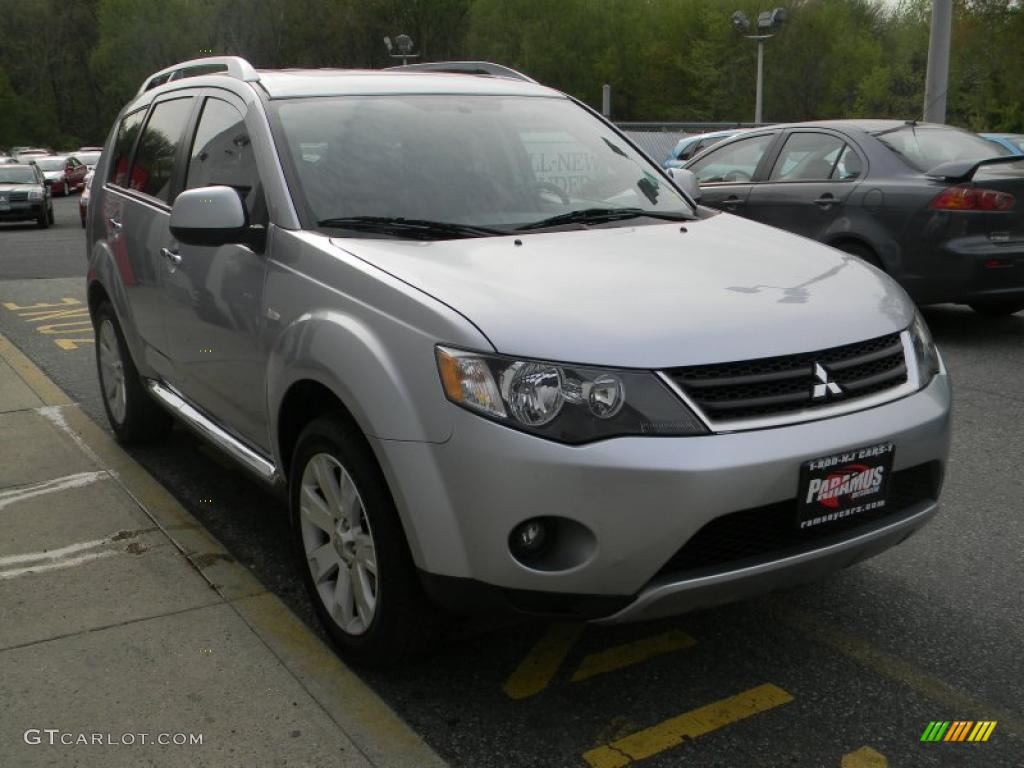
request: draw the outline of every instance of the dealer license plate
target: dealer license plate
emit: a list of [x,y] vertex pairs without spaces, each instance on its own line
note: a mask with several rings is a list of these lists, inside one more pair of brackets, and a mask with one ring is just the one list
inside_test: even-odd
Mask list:
[[894,457],[894,443],[883,443],[805,462],[801,468],[798,501],[797,525],[801,529],[809,529],[885,507]]

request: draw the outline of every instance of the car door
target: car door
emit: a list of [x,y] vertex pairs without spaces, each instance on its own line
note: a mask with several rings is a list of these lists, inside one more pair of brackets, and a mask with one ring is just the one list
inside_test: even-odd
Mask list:
[[714,208],[746,216],[745,207],[753,184],[762,171],[765,159],[776,137],[776,132],[765,132],[720,144],[695,158],[685,167],[695,174],[701,188],[701,204]]
[[[262,248],[241,244],[210,247],[180,244],[169,238],[165,246],[175,257],[165,265],[163,279],[168,305],[165,321],[174,370],[170,382],[192,402],[214,416],[220,424],[250,444],[267,451],[269,444],[265,390],[266,355],[262,345],[264,284],[266,264]],[[260,178],[245,121],[246,107],[227,92],[204,92],[202,106],[183,153],[184,189],[221,185],[233,187],[244,200],[251,226],[265,230],[268,218]]]
[[865,162],[859,153],[845,137],[837,132],[801,129],[788,132],[775,158],[767,180],[754,186],[747,203],[748,216],[752,219],[814,239],[823,240],[837,227],[841,226],[845,205],[864,174]]
[[166,308],[161,290],[164,265],[161,249],[169,234],[168,225],[175,156],[195,102],[191,96],[173,94],[126,116],[122,121],[115,139],[102,215],[105,238],[117,265],[131,315],[131,322],[143,344],[142,354],[149,365],[162,375],[168,371],[167,340],[163,318]]

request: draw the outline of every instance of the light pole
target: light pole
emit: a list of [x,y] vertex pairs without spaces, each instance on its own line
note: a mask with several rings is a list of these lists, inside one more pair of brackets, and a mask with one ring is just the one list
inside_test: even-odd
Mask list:
[[[416,58],[420,55],[411,53],[414,44],[412,38],[405,34],[401,34],[395,37],[394,44],[389,36],[385,36],[383,40],[391,58],[401,58],[403,66],[407,65],[409,58]],[[398,52],[394,53],[394,48],[397,48]]]
[[945,123],[947,100],[951,32],[952,0],[933,0],[929,49],[928,54],[923,119],[928,122]]
[[764,11],[758,14],[756,33],[751,34],[751,24],[746,15],[741,11],[736,11],[731,18],[731,22],[734,29],[745,38],[757,42],[757,70],[755,111],[754,122],[761,123],[763,115],[762,109],[763,103],[763,68],[764,42],[774,36],[788,17],[786,9],[780,7],[770,11]]

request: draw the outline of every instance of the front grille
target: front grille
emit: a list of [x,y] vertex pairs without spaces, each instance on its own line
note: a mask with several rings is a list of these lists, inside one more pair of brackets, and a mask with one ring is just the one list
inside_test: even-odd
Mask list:
[[28,191],[15,191],[7,194],[7,196],[10,202],[23,202],[28,200]]
[[897,516],[915,503],[937,499],[942,481],[940,462],[931,462],[892,473],[886,507],[803,530],[797,526],[797,499],[728,514],[715,519],[703,526],[659,571],[658,575],[682,573],[768,561],[810,550],[868,531],[887,519]]
[[[837,402],[863,397],[897,387],[907,382],[907,367],[900,333],[894,333],[878,338],[815,352],[735,362],[670,369],[667,374],[688,395],[707,417],[713,420],[729,420],[776,415],[833,405]],[[815,374],[816,364],[821,365],[843,392],[818,399],[813,398],[814,388],[822,382]]]

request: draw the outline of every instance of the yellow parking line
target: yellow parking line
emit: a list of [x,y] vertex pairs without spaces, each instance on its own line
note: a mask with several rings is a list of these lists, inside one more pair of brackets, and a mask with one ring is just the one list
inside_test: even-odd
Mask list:
[[504,692],[513,699],[522,699],[535,695],[546,688],[562,664],[584,629],[584,625],[580,623],[554,623],[503,685]]
[[621,768],[634,761],[645,759],[680,744],[687,739],[693,739],[749,717],[793,701],[793,695],[772,684],[765,684],[680,715],[611,743],[585,752],[582,758],[593,768]]
[[674,630],[614,647],[585,657],[570,680],[575,683],[605,673],[620,669],[669,653],[693,646],[696,642],[689,634]]
[[72,402],[63,391],[47,377],[12,343],[5,337],[0,334],[0,359],[7,363],[45,405],[67,405]]
[[888,768],[889,764],[886,757],[868,746],[864,746],[843,756],[841,762],[841,768]]

